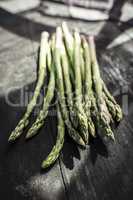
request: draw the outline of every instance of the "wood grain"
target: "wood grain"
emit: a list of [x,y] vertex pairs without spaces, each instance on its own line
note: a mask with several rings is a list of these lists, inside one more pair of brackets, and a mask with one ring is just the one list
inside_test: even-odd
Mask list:
[[[10,145],[6,142],[11,131],[15,126],[25,110],[25,105],[17,106],[20,100],[22,90],[30,92],[34,90],[36,75],[36,63],[40,34],[42,30],[48,30],[51,34],[55,29],[56,25],[60,24],[62,20],[62,16],[51,16],[47,14],[38,12],[37,7],[32,10],[16,14],[2,7],[0,10],[0,133],[0,195],[1,199],[26,200],[57,200],[61,199],[65,200],[85,200],[89,199],[94,200],[121,200],[130,199],[129,197],[133,195],[133,124],[133,62],[133,58],[132,46],[133,48],[132,34],[127,32],[131,27],[132,23],[130,18],[127,23],[119,23],[119,21],[112,21],[111,19],[107,22],[91,22],[73,19],[68,17],[68,24],[71,28],[77,26],[81,32],[87,35],[92,34],[96,35],[97,52],[102,76],[111,91],[123,108],[125,115],[123,120],[115,130],[116,139],[116,143],[109,142],[106,146],[99,138],[92,140],[86,150],[81,149],[66,135],[64,148],[58,161],[48,170],[42,173],[40,170],[41,161],[47,156],[51,149],[56,137],[56,117],[50,115],[46,120],[44,128],[42,128],[39,135],[31,141],[25,142],[24,136],[13,145]],[[113,17],[112,12],[118,19],[120,16],[120,11],[123,6],[123,4],[117,9],[112,7],[109,14]],[[7,102],[7,93],[11,102],[14,106]],[[34,120],[35,116],[33,115],[30,120]],[[109,48],[111,44],[116,44]],[[125,36],[126,40],[122,40]]]

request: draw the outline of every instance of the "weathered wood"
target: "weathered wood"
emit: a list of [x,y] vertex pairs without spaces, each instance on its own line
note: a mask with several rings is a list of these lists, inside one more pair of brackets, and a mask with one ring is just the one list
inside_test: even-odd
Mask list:
[[[1,199],[25,200],[29,199],[36,200],[57,200],[61,199],[78,200],[85,200],[89,199],[94,200],[117,200],[119,199],[124,200],[133,195],[133,136],[133,94],[132,90],[133,86],[133,61],[132,59],[133,55],[132,48],[133,44],[132,37],[132,33],[130,30],[130,35],[126,31],[132,27],[132,13],[120,13],[125,1],[119,1],[120,3],[117,7],[113,6],[109,13],[109,17],[110,21],[114,18],[114,22],[96,22],[78,21],[73,19],[67,15],[69,26],[72,27],[77,26],[79,30],[87,35],[92,34],[97,35],[96,40],[98,57],[103,78],[115,96],[119,103],[123,103],[124,107],[125,117],[116,130],[116,143],[108,143],[108,150],[100,139],[93,140],[86,150],[82,150],[77,147],[69,137],[66,137],[65,145],[59,160],[53,167],[45,172],[40,172],[40,165],[43,158],[45,158],[51,149],[55,140],[56,130],[56,121],[54,116],[49,116],[46,121],[45,126],[37,137],[30,141],[25,142],[23,137],[13,145],[8,145],[7,140],[10,133],[25,110],[24,106],[20,107],[9,105],[5,96],[10,89],[11,91],[9,96],[12,103],[19,103],[21,94],[21,87],[28,91],[33,91],[36,77],[36,62],[39,38],[42,30],[54,31],[56,25],[61,23],[62,19],[62,15],[54,16],[50,16],[47,11],[46,15],[38,11],[38,6],[34,9],[30,6],[28,11],[15,14],[18,10],[7,6],[5,2],[0,10],[0,133],[0,195]],[[126,16],[121,19],[127,19],[128,23],[119,23],[120,16]],[[120,35],[125,34],[126,39],[123,44]],[[95,6],[97,1],[95,1],[89,5]],[[116,0],[114,5],[118,5],[118,1]],[[41,1],[45,6],[45,1]],[[127,101],[128,96],[128,105],[126,106]],[[125,110],[127,106],[129,110]]]

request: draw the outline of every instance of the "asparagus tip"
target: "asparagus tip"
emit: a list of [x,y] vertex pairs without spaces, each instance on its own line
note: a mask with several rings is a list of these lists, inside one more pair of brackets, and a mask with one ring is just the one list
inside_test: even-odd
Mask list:
[[25,137],[26,140],[30,139],[33,135],[28,132]]
[[13,133],[9,136],[8,141],[10,143],[14,142],[14,141],[18,138],[14,136],[14,132],[11,132]]
[[43,161],[41,165],[41,169],[45,169],[49,167],[49,164],[47,162]]
[[79,144],[84,147],[86,146],[86,145],[82,138],[80,138]]
[[123,116],[122,110],[121,109],[119,105],[117,105],[116,108],[116,121],[119,122],[122,120]]
[[107,135],[114,141],[115,141],[115,139],[114,135],[112,131],[109,131],[111,132]]

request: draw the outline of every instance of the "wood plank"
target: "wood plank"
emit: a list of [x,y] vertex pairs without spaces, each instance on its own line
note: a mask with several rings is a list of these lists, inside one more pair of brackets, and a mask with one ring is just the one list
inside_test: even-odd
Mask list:
[[[40,173],[40,164],[42,160],[50,151],[55,140],[56,128],[56,122],[54,116],[49,117],[46,121],[45,128],[41,130],[40,135],[30,142],[25,143],[23,137],[11,148],[7,143],[7,139],[10,131],[17,123],[25,109],[24,107],[13,107],[7,104],[4,95],[10,87],[12,91],[10,95],[13,103],[18,103],[20,98],[20,90],[23,86],[28,87],[28,91],[33,90],[36,76],[36,55],[41,31],[46,30],[50,32],[54,31],[56,26],[62,22],[62,16],[51,16],[47,13],[42,15],[36,10],[32,10],[32,12],[20,13],[15,14],[11,11],[0,8],[0,22],[1,26],[0,31],[0,88],[0,128],[1,132],[0,137],[0,156],[1,160],[0,169],[0,194],[3,199],[38,199],[45,199],[49,200],[54,199],[66,199],[87,200],[85,199],[97,200],[102,199],[106,200],[113,199],[122,200],[129,199],[129,195],[133,195],[133,173],[132,169],[133,163],[132,155],[133,151],[133,139],[132,135],[133,129],[133,103],[133,95],[132,91],[133,85],[132,77],[133,72],[132,65],[132,45],[131,36],[124,44],[115,42],[115,39],[119,37],[122,32],[128,29],[128,25],[116,22],[116,26],[114,23],[95,22],[91,23],[67,18],[70,27],[77,26],[82,33],[89,34],[93,34],[97,35],[97,42],[99,62],[101,63],[102,74],[104,79],[119,102],[125,102],[128,94],[129,107],[129,111],[126,115],[116,131],[116,144],[112,143],[108,143],[108,151],[101,141],[97,138],[85,151],[78,148],[71,139],[67,137],[61,158],[51,169],[44,173]],[[113,8],[109,15],[115,14],[116,17],[120,17],[119,10],[121,6],[117,9]],[[128,87],[128,91],[120,88],[121,83],[125,86],[125,82]],[[114,42],[115,46],[110,47],[107,51],[108,46]],[[14,91],[17,85],[18,89]]]

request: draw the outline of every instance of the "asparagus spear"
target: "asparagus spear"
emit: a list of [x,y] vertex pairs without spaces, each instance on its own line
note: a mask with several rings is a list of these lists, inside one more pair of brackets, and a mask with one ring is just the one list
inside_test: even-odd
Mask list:
[[[103,80],[101,80],[103,85],[103,93],[104,93],[103,95],[108,108],[110,113],[111,113],[112,116],[114,120],[118,121],[117,122],[121,121],[122,117],[122,111],[120,107],[117,103],[114,98],[110,93],[107,88]],[[85,79],[85,75],[88,73],[84,73],[84,77],[83,74],[83,66],[81,66],[82,76],[83,82]],[[89,54],[89,51],[85,56],[84,54],[84,59],[88,59],[87,58]],[[86,37],[83,37],[83,41],[84,39]],[[91,96],[91,94],[87,95],[90,96]],[[92,80],[92,78],[89,79]]]
[[115,106],[108,98],[103,91],[103,96],[109,111],[111,115],[113,120],[115,120],[116,116],[116,111]]
[[[94,137],[95,135],[96,134],[94,129],[95,129],[95,125],[97,128],[98,124],[98,120],[99,122],[98,115],[98,111],[96,103],[96,100],[94,96],[94,92],[92,86],[92,77],[91,64],[90,53],[90,49],[86,50],[86,55],[85,57],[84,47],[85,49],[84,45],[86,46],[86,44],[84,44],[83,46],[84,40],[85,37],[81,37],[83,38],[82,42],[81,57],[82,57],[81,64],[81,73],[83,85],[85,85],[86,89],[86,92],[88,92],[88,94],[89,95],[85,95],[85,89],[84,87],[83,92],[84,96],[87,96],[83,99],[87,99],[84,102],[85,105],[87,101],[86,109],[87,108],[87,104],[90,108],[90,113],[92,117],[92,120],[96,121],[95,122],[94,128],[92,128],[92,131],[91,132]],[[90,69],[90,77],[87,77],[86,72],[85,68],[87,67],[87,70],[89,65]],[[89,86],[91,90],[87,89],[86,84],[84,84],[85,82],[85,78],[88,81],[89,85]],[[90,99],[85,98],[88,96],[89,98]],[[88,43],[86,40],[85,38],[85,42]],[[87,111],[88,113],[88,108]],[[89,82],[90,80],[90,84]],[[93,123],[92,126],[93,127]],[[88,47],[88,44],[87,45]]]
[[[61,45],[62,43],[62,49],[60,53],[61,53],[62,64],[62,68],[63,72],[65,85],[66,89],[67,97],[67,102],[70,112],[70,114],[71,120],[75,128],[78,128],[78,124],[80,126],[78,123],[79,119],[80,121],[79,116],[80,115],[76,112],[75,114],[74,112],[74,107],[73,102],[74,104],[73,99],[72,88],[70,80],[70,76],[69,78],[70,74],[69,70],[68,61],[66,55],[65,49],[62,41]],[[81,133],[79,132],[81,134],[81,137],[83,135],[84,140],[85,140],[85,139],[84,135],[82,134],[82,130],[81,129]],[[82,62],[81,64],[83,64]]]
[[63,42],[62,40],[61,43],[61,49],[60,47],[61,51],[60,49],[61,59],[61,65],[63,73],[63,76],[64,82],[67,98],[67,102],[68,108],[70,112],[70,118],[75,128],[77,128],[78,124],[78,120],[74,112],[73,105],[73,100],[72,85],[70,79],[70,70],[68,61],[65,49]]
[[62,49],[61,41],[62,39],[62,32],[59,26],[56,30],[56,41],[55,48],[53,52],[54,57],[54,61],[56,73],[56,83],[58,90],[59,103],[60,103],[62,115],[68,130],[68,134],[72,137],[74,141],[83,146],[85,146],[85,144],[83,140],[79,134],[73,127],[69,118],[68,110],[67,109],[65,99],[64,90],[63,79],[61,63],[61,57],[60,52]]
[[73,38],[70,32],[66,23],[67,22],[63,22],[62,25],[62,29],[64,36],[65,43],[67,51],[71,64],[73,63],[73,41],[74,43]]
[[28,139],[32,137],[37,134],[39,129],[44,125],[44,121],[47,116],[48,112],[48,109],[51,101],[54,95],[55,84],[55,80],[54,71],[53,65],[51,57],[51,52],[50,45],[48,45],[47,61],[47,65],[50,73],[50,77],[47,90],[46,95],[44,98],[43,102],[43,106],[38,115],[35,122],[33,124],[29,130],[26,136],[26,139]]
[[85,66],[84,55],[84,51],[81,45],[80,54],[81,65],[80,63],[81,74],[82,84],[83,89],[82,87],[83,93],[84,95],[84,90],[85,90],[84,86],[85,74]]
[[70,70],[70,76],[72,81],[74,80],[73,65],[73,41],[74,43],[73,38],[69,30],[66,22],[63,22],[62,24],[62,28],[64,39],[67,52],[68,58],[69,58]]
[[88,123],[89,133],[93,136],[95,137],[95,128],[94,124],[92,120],[92,116],[91,111],[93,96],[92,85],[92,81],[91,64],[89,48],[88,44],[84,36],[82,39],[83,51],[84,61],[85,71],[84,75],[85,74],[84,78],[85,84],[85,108],[87,115],[88,119]]
[[79,34],[76,30],[74,33],[74,52],[73,57],[74,63],[75,87],[75,111],[78,118],[79,124],[78,122],[80,132],[82,135],[83,140],[84,138],[85,143],[88,143],[88,126],[87,117],[84,111],[83,105],[82,102],[83,98],[82,91],[82,87],[81,74],[80,67],[81,63],[80,56],[80,52],[81,42]]
[[59,104],[57,109],[58,125],[58,131],[57,136],[56,143],[47,157],[42,163],[41,167],[44,169],[47,168],[55,162],[59,156],[59,154],[63,146],[64,142],[65,130],[65,126],[61,113],[59,106]]
[[123,115],[122,111],[120,107],[117,103],[114,98],[110,93],[104,82],[102,80],[103,88],[103,92],[105,93],[106,101],[108,108],[112,115],[114,119],[116,119],[117,122],[120,122],[122,119]]
[[41,42],[39,58],[39,73],[37,82],[33,96],[28,105],[27,108],[26,112],[22,118],[19,122],[15,129],[11,134],[8,140],[9,141],[11,142],[16,140],[23,132],[23,130],[29,123],[29,118],[36,104],[38,96],[39,96],[40,92],[41,89],[44,82],[45,75],[46,69],[46,57],[48,42],[48,34],[47,32],[43,32],[41,35]]
[[93,81],[94,86],[95,90],[96,103],[98,108],[99,116],[99,125],[100,129],[102,129],[106,135],[110,137],[114,140],[114,135],[112,131],[110,126],[111,118],[111,117],[107,108],[103,95],[103,89],[100,75],[99,66],[97,61],[95,49],[94,39],[91,35],[89,38],[90,51],[92,67]]

